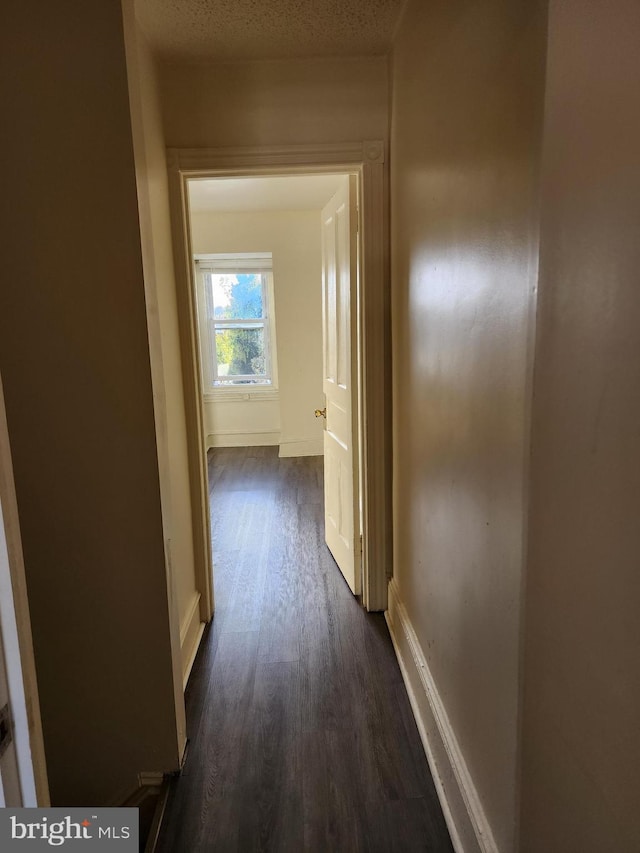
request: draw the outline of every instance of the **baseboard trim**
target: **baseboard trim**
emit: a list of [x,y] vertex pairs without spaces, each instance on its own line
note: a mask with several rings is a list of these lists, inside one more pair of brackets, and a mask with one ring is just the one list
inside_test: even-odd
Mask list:
[[499,853],[485,814],[427,662],[405,608],[400,599],[396,582],[393,578],[389,584],[389,607],[385,615],[404,681],[452,841],[456,853]]
[[323,437],[313,439],[296,439],[281,441],[279,448],[279,457],[282,458],[304,456],[316,456],[323,455],[324,451],[324,444]]
[[274,446],[280,444],[280,431],[249,432],[245,431],[230,431],[221,431],[207,435],[206,444],[208,449],[220,447],[242,447],[265,446]]
[[151,822],[147,829],[146,822],[140,822],[140,841],[144,840],[144,833],[147,832],[144,849],[144,853],[151,853],[155,850],[168,797],[171,775],[153,771],[151,772],[142,772],[138,774],[138,786],[130,791],[128,795],[114,804],[116,807],[141,808],[146,800],[150,797],[156,797],[157,799]]
[[200,602],[201,594],[197,591],[194,595],[185,620],[181,626],[180,635],[183,684],[183,689],[185,688],[196,656],[205,625],[206,624],[200,621],[200,610],[199,606]]
[[169,794],[169,780],[165,779],[162,785],[158,798],[158,800],[146,844],[144,849],[144,853],[154,853],[157,844]]

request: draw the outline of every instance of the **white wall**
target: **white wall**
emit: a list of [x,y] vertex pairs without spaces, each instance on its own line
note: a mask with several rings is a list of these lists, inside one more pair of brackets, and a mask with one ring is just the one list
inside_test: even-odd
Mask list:
[[321,257],[320,211],[297,211],[291,212],[215,213],[192,213],[192,245],[195,253],[272,252],[273,266],[278,376],[278,399],[260,400],[258,390],[249,400],[205,402],[205,426],[211,447],[238,444],[280,444],[280,455],[310,455],[322,453],[322,422],[314,417],[314,409],[323,407],[322,376]]

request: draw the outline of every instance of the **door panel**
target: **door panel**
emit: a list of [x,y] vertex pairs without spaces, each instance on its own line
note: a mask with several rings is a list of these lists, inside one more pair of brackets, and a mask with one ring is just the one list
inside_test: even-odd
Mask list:
[[324,438],[325,470],[325,535],[327,544],[353,593],[360,594],[360,548],[358,478],[356,333],[357,232],[356,179],[351,177],[322,211],[323,281],[323,329],[324,367],[323,386],[326,404],[326,416]]

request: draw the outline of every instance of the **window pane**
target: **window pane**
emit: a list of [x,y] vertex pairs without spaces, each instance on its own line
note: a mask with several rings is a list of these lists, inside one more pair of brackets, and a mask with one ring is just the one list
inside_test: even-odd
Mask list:
[[214,312],[215,319],[247,319],[264,317],[263,309],[262,273],[253,273],[241,274],[209,274],[212,289]]
[[247,328],[233,326],[225,328],[217,327],[215,333],[217,365],[218,371],[218,383],[224,384],[236,381],[236,377],[248,377],[245,381],[249,383],[266,380],[266,369],[264,327],[258,326]]

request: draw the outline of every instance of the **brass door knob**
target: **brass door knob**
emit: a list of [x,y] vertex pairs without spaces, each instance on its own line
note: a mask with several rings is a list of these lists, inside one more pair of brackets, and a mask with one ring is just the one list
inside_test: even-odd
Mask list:
[[315,412],[315,417],[317,418],[322,417],[326,419],[326,407],[323,409],[316,409]]

